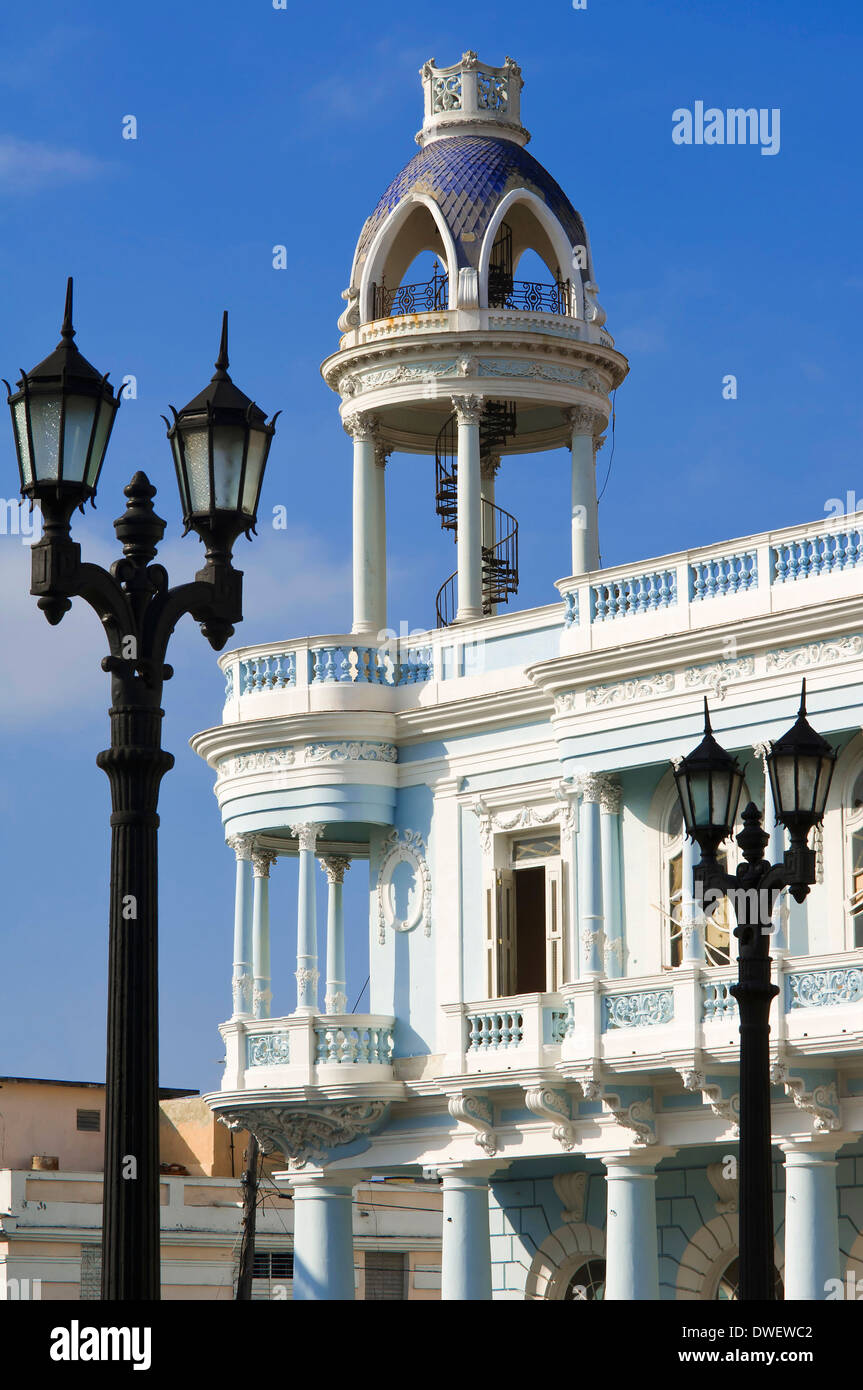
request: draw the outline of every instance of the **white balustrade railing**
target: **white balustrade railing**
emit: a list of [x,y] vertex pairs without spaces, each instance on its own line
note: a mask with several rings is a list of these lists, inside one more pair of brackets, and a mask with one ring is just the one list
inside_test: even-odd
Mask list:
[[318,1085],[393,1080],[394,1020],[392,1016],[353,1014],[337,1015],[295,1015],[267,1019],[235,1018],[221,1026],[227,1054],[222,1090],[255,1090],[278,1086]]

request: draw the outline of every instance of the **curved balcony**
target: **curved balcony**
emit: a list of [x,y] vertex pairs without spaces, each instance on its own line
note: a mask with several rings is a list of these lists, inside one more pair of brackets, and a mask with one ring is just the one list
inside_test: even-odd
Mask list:
[[227,1060],[221,1090],[234,1092],[314,1086],[338,1086],[393,1082],[393,1031],[396,1020],[390,1016],[365,1014],[309,1015],[259,1019],[234,1019],[219,1028],[226,1045]]

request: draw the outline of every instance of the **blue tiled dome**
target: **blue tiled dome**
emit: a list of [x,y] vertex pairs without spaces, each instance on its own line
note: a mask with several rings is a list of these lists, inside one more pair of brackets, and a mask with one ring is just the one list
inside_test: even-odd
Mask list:
[[586,244],[584,224],[560,186],[533,156],[513,141],[484,136],[461,135],[433,140],[420,150],[390,184],[363,228],[358,247],[357,268],[361,268],[378,226],[407,195],[422,192],[435,199],[453,235],[460,265],[476,265],[484,233],[500,201],[513,188],[524,188],[540,196],[561,224],[573,246]]

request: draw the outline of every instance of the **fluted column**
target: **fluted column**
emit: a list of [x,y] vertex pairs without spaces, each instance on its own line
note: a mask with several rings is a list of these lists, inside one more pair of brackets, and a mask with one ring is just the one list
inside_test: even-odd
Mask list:
[[606,1167],[607,1205],[606,1275],[605,1300],[613,1301],[657,1300],[659,1296],[658,1277],[658,1247],[655,1188],[656,1180],[654,1160],[640,1161],[634,1157],[602,1159]]
[[227,843],[236,854],[236,873],[232,989],[232,1018],[247,1018],[251,1016],[253,1004],[253,969],[252,936],[253,900],[252,873],[252,837],[245,835],[228,837]]
[[315,845],[324,828],[321,824],[305,823],[291,827],[291,833],[298,838],[299,858],[297,956],[297,1014],[315,1014],[318,1010],[318,971],[316,902],[314,873]]
[[382,555],[385,548],[383,521],[378,512],[381,486],[378,482],[375,443],[376,416],[359,411],[343,418],[344,429],[353,437],[354,453],[353,505],[353,634],[376,635],[385,625],[380,599],[385,577]]
[[623,925],[622,874],[620,836],[621,788],[612,777],[603,777],[599,791],[601,812],[600,820],[602,897],[604,920],[604,963],[608,978],[617,978],[624,974],[625,946]]
[[786,1182],[784,1287],[786,1300],[824,1300],[831,1290],[827,1282],[840,1279],[835,1144],[825,1140],[824,1145],[784,1143]]
[[342,1014],[346,1012],[347,1001],[343,906],[343,885],[345,872],[350,868],[351,860],[343,856],[323,856],[320,862],[328,883],[325,1008],[326,1014]]
[[489,1215],[489,1175],[496,1165],[479,1163],[450,1169],[441,1168],[443,1206],[442,1237],[442,1276],[441,1297],[442,1301],[490,1301],[492,1296]]
[[272,995],[271,986],[269,897],[269,872],[277,857],[274,852],[262,850],[255,846],[252,851],[253,895],[252,939],[253,973],[253,1014],[255,1018],[270,1018]]
[[571,506],[572,574],[576,575],[597,569],[599,564],[595,455],[597,444],[595,438],[605,425],[604,417],[597,411],[588,407],[576,406],[567,411],[567,420],[572,431],[571,444],[572,471],[571,476]]
[[458,592],[457,621],[470,621],[482,617],[482,522],[479,425],[482,412],[482,397],[471,395],[452,397],[458,423],[457,502],[457,534]]
[[606,779],[591,773],[581,773],[574,779],[581,796],[579,823],[579,882],[578,891],[582,977],[601,976],[604,971],[605,930],[604,925],[600,801]]

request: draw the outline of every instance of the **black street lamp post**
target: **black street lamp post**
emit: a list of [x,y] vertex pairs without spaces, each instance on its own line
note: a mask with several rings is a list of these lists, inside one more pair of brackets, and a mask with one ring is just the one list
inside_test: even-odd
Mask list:
[[71,514],[94,496],[120,397],[75,348],[70,279],[61,340],[54,352],[8,391],[23,494],[41,507],[45,534],[32,548],[32,592],[50,624],[58,624],[78,596],[96,610],[110,645],[101,667],[111,675],[111,747],[96,758],[109,779],[112,799],[102,1296],[106,1300],[157,1300],[160,1294],[159,1156],[158,1139],[157,808],[161,779],[175,761],[161,746],[163,684],[173,673],[164,658],[173,629],[183,614],[191,614],[213,648],[220,651],[242,617],[242,573],[232,566],[232,545],[241,532],[253,533],[264,470],[275,424],[233,385],[227,373],[227,314],[223,320],[221,348],[211,385],[178,414],[169,428],[187,531],[196,530],[206,547],[204,566],[190,583],[169,589],[166,569],[153,562],[167,524],[153,510],[155,489],[140,471],[124,490],[128,506],[113,525],[124,555],[107,570],[81,561],[81,547],[71,539]]
[[784,887],[801,903],[816,880],[815,853],[806,845],[811,829],[822,821],[837,752],[805,720],[805,679],[798,718],[793,727],[770,748],[767,763],[777,820],[789,831],[790,845],[781,864],[771,865],[763,856],[770,837],[762,830],[762,814],[751,801],[742,812],[743,830],[736,838],[744,859],[731,876],[716,859],[719,846],[731,833],[743,784],[743,773],[734,757],[721,748],[713,736],[705,698],[705,737],[695,751],[675,764],[674,771],[687,835],[698,843],[702,857],[693,874],[696,898],[703,903],[729,896],[735,911],[738,952],[738,980],[730,990],[737,1002],[740,1022],[740,1155],[739,1159],[740,1301],[774,1300],[775,1296],[769,1056],[769,1009],[778,988],[772,983],[769,947],[775,904]]

